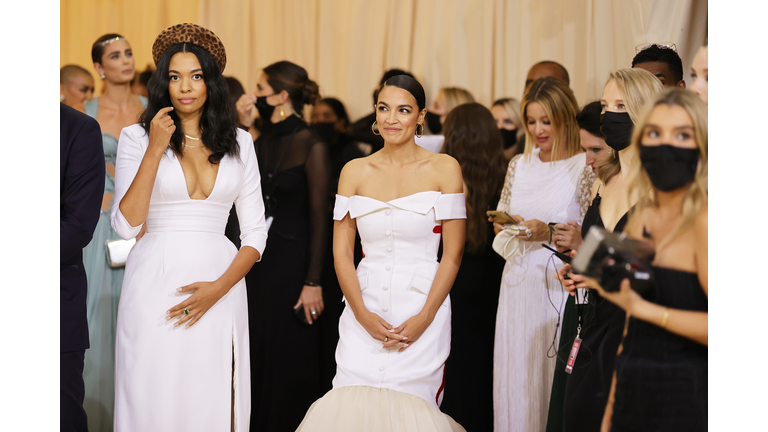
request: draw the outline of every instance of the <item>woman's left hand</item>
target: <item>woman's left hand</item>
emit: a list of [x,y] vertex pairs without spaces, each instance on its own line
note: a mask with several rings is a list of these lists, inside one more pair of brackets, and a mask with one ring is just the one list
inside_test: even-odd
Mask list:
[[[192,292],[192,295],[166,312],[168,321],[174,318],[181,317],[174,325],[175,328],[187,322],[186,329],[197,323],[210,308],[220,299],[225,295],[228,290],[223,287],[217,282],[198,282],[176,289],[181,293],[187,293]],[[188,313],[183,312],[187,309]]]
[[321,286],[316,286],[304,285],[298,301],[294,307],[294,309],[298,309],[303,303],[304,307],[304,312],[308,323],[311,325],[315,319],[321,315],[324,309],[324,305],[322,295],[322,290]]
[[626,311],[630,316],[640,302],[646,301],[635,291],[631,287],[630,281],[628,278],[624,278],[621,283],[618,291],[610,292],[606,291],[598,285],[595,287],[600,295],[602,297],[610,301]]
[[392,330],[393,333],[403,336],[402,341],[390,340],[383,344],[384,348],[390,348],[396,346],[400,347],[398,352],[402,352],[411,345],[416,342],[432,322],[425,313],[421,312],[418,314],[413,316],[400,325]]
[[531,219],[523,222],[522,224],[529,228],[533,235],[529,238],[524,235],[519,235],[518,237],[523,240],[532,241],[549,241],[550,237],[550,230],[549,226],[545,223],[541,221],[535,219]]

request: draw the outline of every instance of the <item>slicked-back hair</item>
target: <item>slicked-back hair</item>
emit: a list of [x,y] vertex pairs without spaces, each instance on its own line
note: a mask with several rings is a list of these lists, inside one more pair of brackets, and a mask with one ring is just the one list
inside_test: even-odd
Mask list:
[[[409,92],[416,100],[418,108],[418,111],[422,111],[426,106],[426,96],[422,85],[413,77],[406,75],[397,75],[387,80],[384,84],[382,84],[378,90],[377,96],[385,87],[392,86],[400,88]],[[378,104],[378,96],[376,102]]]
[[[213,152],[208,159],[210,163],[216,164],[226,155],[239,156],[239,147],[237,141],[237,115],[234,105],[230,103],[228,85],[213,57],[205,49],[190,43],[181,43],[170,46],[161,57],[157,65],[157,69],[148,83],[148,104],[139,122],[149,135],[151,122],[160,109],[172,106],[169,90],[169,69],[171,58],[178,53],[193,53],[197,58],[201,67],[204,82],[207,88],[207,96],[200,119],[199,128],[202,134],[202,143]],[[181,157],[184,134],[183,125],[174,109],[168,113],[173,120],[176,128],[171,137],[171,146],[175,153]]]

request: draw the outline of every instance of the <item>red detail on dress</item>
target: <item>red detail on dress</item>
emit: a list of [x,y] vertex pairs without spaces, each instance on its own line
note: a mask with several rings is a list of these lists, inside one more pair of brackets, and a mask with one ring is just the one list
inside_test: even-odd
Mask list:
[[364,250],[363,252],[361,249],[362,254],[362,258],[365,258]]
[[442,230],[442,229],[441,225],[436,225],[433,229],[433,233],[437,234],[441,234]]

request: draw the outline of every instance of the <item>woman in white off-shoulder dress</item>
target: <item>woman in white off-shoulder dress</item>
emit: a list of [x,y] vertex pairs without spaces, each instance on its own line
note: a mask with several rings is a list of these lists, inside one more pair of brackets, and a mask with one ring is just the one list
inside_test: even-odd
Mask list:
[[[516,252],[509,256],[503,272],[496,323],[494,350],[494,430],[499,431],[541,431],[545,429],[554,368],[566,366],[555,362],[559,316],[563,310],[567,294],[556,279],[557,269],[563,264],[556,258],[550,263],[553,253],[543,247],[541,243],[551,243],[550,222],[562,223],[582,219],[587,209],[594,176],[580,147],[579,128],[575,118],[579,108],[572,92],[562,81],[548,77],[535,81],[523,97],[521,115],[526,124],[525,151],[510,161],[498,208],[517,219],[529,228],[528,234],[521,232]],[[497,232],[504,227],[496,223]]]
[[[334,212],[334,261],[346,305],[339,323],[340,338],[336,353],[337,369],[332,390],[311,406],[298,431],[464,431],[462,427],[439,410],[443,387],[443,371],[450,349],[450,301],[448,294],[457,273],[463,251],[466,215],[461,170],[455,159],[420,148],[414,143],[414,134],[422,132],[425,113],[423,87],[411,77],[400,75],[386,81],[378,94],[377,120],[373,128],[385,138],[385,147],[371,156],[349,162],[342,171]],[[353,264],[355,231],[360,233],[364,256],[356,270]],[[441,263],[436,260],[442,234],[444,248]]]
[[[191,24],[169,28],[157,38],[167,45],[153,48],[157,71],[149,87],[149,104],[139,124],[123,129],[118,145],[115,198],[111,216],[113,227],[122,238],[133,238],[146,222],[146,233],[128,256],[117,322],[115,431],[248,431],[250,416],[250,372],[247,297],[243,276],[261,256],[266,243],[266,229],[258,166],[250,135],[236,128],[234,111],[229,102],[226,82],[221,73],[223,47],[210,46],[219,39],[203,28]],[[223,233],[234,201],[240,222],[241,246],[239,252]],[[207,33],[213,35],[199,41],[194,36]]]

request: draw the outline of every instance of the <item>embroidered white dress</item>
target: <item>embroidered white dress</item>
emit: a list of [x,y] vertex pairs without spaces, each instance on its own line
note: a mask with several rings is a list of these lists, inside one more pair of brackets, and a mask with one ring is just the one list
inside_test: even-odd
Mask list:
[[[562,263],[556,258],[553,265],[548,262],[553,253],[542,247],[540,242],[520,241],[519,248],[524,255],[515,255],[506,262],[503,272],[497,315],[494,348],[494,429],[498,432],[516,432],[545,431],[552,381],[556,360],[552,355],[558,344],[556,339],[558,312],[562,313],[567,295],[555,278],[555,272]],[[528,162],[523,155],[518,155],[510,161],[498,208],[512,215],[520,215],[526,220],[536,219],[545,223],[574,221],[581,222],[588,206],[594,174],[585,163],[585,153],[580,153],[568,159],[556,162],[541,162],[537,148]]]
[[[336,352],[337,372],[333,382],[333,389],[311,407],[298,431],[343,430],[389,431],[395,430],[444,431],[464,431],[459,425],[438,410],[442,395],[444,365],[450,351],[450,325],[451,319],[450,298],[446,297],[430,326],[415,343],[400,354],[398,348],[384,349],[381,342],[373,338],[356,319],[351,309],[345,306],[339,325],[340,337]],[[392,325],[397,326],[418,313],[424,305],[439,265],[437,258],[442,220],[466,218],[464,194],[442,194],[437,191],[425,191],[386,202],[362,196],[336,196],[334,220],[342,220],[348,212],[355,221],[362,241],[364,257],[357,269],[358,282],[366,308],[379,315]]]
[[[206,200],[194,200],[189,197],[184,174],[179,161],[172,151],[167,150],[160,162],[150,201],[146,234],[129,253],[118,311],[116,347],[116,386],[114,430],[118,432],[180,430],[187,432],[233,431],[248,432],[250,417],[250,377],[248,315],[245,281],[241,280],[191,328],[173,328],[173,321],[165,322],[165,312],[188,297],[175,292],[177,288],[196,282],[216,280],[228,269],[238,251],[223,233],[234,201],[241,228],[241,244],[263,253],[267,237],[257,160],[250,135],[238,130],[239,158],[226,156],[221,160],[213,190]],[[148,137],[140,125],[124,128],[118,144],[115,197],[111,213],[111,224],[122,238],[134,238],[142,226],[131,227],[118,207],[136,174],[148,145]]]

